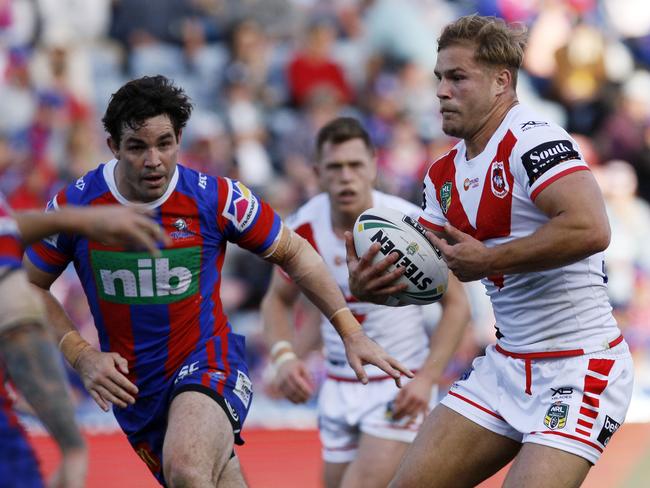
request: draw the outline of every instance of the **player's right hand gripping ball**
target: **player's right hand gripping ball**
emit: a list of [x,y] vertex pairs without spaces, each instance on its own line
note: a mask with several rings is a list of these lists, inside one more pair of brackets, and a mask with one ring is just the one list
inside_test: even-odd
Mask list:
[[358,256],[365,254],[372,244],[378,242],[381,247],[374,259],[373,264],[382,260],[392,253],[397,253],[399,258],[393,266],[405,267],[405,273],[399,278],[398,283],[406,283],[409,287],[404,291],[394,295],[387,305],[410,304],[424,305],[438,301],[447,289],[449,271],[440,251],[425,237],[425,229],[414,219],[394,209],[382,208],[370,208],[360,215],[354,225],[353,234],[355,248]]

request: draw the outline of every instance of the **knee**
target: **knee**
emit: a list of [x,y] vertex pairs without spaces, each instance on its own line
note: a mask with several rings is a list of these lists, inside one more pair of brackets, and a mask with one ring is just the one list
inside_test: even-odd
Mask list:
[[164,469],[165,481],[170,488],[187,488],[201,486],[210,486],[212,482],[211,472],[189,462],[180,460],[172,459],[164,462]]

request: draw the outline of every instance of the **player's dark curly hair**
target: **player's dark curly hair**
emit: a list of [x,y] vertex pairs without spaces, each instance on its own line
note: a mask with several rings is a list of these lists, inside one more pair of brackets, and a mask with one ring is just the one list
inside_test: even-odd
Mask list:
[[349,140],[358,138],[362,140],[370,151],[374,154],[374,147],[368,133],[357,119],[350,117],[337,117],[326,124],[318,131],[316,142],[316,152],[317,158],[320,158],[323,147],[327,142],[334,144],[340,144]]
[[133,130],[139,129],[147,119],[163,114],[169,115],[177,138],[189,119],[193,107],[191,101],[182,88],[175,86],[172,81],[161,75],[147,76],[130,81],[124,85],[112,95],[102,121],[105,129],[110,135],[114,142],[119,146],[123,129],[127,127]]

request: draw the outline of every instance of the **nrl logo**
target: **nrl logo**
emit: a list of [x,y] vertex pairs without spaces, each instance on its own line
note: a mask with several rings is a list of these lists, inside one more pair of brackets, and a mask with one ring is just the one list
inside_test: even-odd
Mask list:
[[565,427],[568,415],[569,405],[560,402],[556,402],[550,406],[546,413],[544,420],[544,423],[550,430],[561,429]]
[[452,182],[447,181],[449,182],[445,182],[440,191],[440,199],[441,207],[443,214],[447,213],[451,204],[452,194]]

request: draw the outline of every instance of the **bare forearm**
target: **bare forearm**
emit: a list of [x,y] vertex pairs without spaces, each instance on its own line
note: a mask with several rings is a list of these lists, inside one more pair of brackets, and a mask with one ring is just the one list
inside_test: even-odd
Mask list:
[[328,270],[324,262],[320,256],[307,241],[287,228],[283,228],[279,243],[273,253],[266,258],[271,262],[280,265],[307,298],[328,318],[332,317],[334,313],[346,307],[346,303],[341,291]]
[[76,329],[73,323],[57,299],[53,296],[49,290],[45,290],[35,285],[32,287],[41,297],[46,307],[47,322],[54,335],[57,342],[68,332]]
[[462,284],[454,277],[450,275],[448,291],[442,300],[442,313],[437,327],[431,337],[429,354],[418,374],[429,378],[432,383],[439,382],[446,367],[453,356],[461,341],[471,317],[471,310]]
[[54,234],[61,232],[66,232],[73,229],[77,221],[74,209],[70,208],[61,211],[44,213],[39,211],[17,212],[14,216],[19,228],[23,242],[29,244]]
[[491,274],[501,274],[540,271],[569,264],[606,249],[610,239],[610,229],[603,199],[599,187],[590,172],[580,171],[561,178],[542,191],[535,200],[535,204],[550,220],[539,228],[531,235],[491,249],[489,258]]
[[488,249],[489,274],[507,274],[540,271],[566,265],[578,261],[607,248],[608,240],[604,235],[607,231],[600,228],[595,228],[587,223],[573,221],[561,215],[552,219],[529,236],[514,240]]
[[293,335],[293,330],[290,319],[291,308],[282,300],[274,294],[267,294],[263,300],[261,306],[262,317],[264,326],[264,331],[266,339],[268,345],[271,346],[279,341],[285,340],[290,342]]
[[84,441],[74,419],[74,410],[66,389],[64,374],[56,347],[47,333],[41,325],[34,323],[18,325],[0,335],[0,355],[10,377],[56,441],[63,452],[84,447]]

